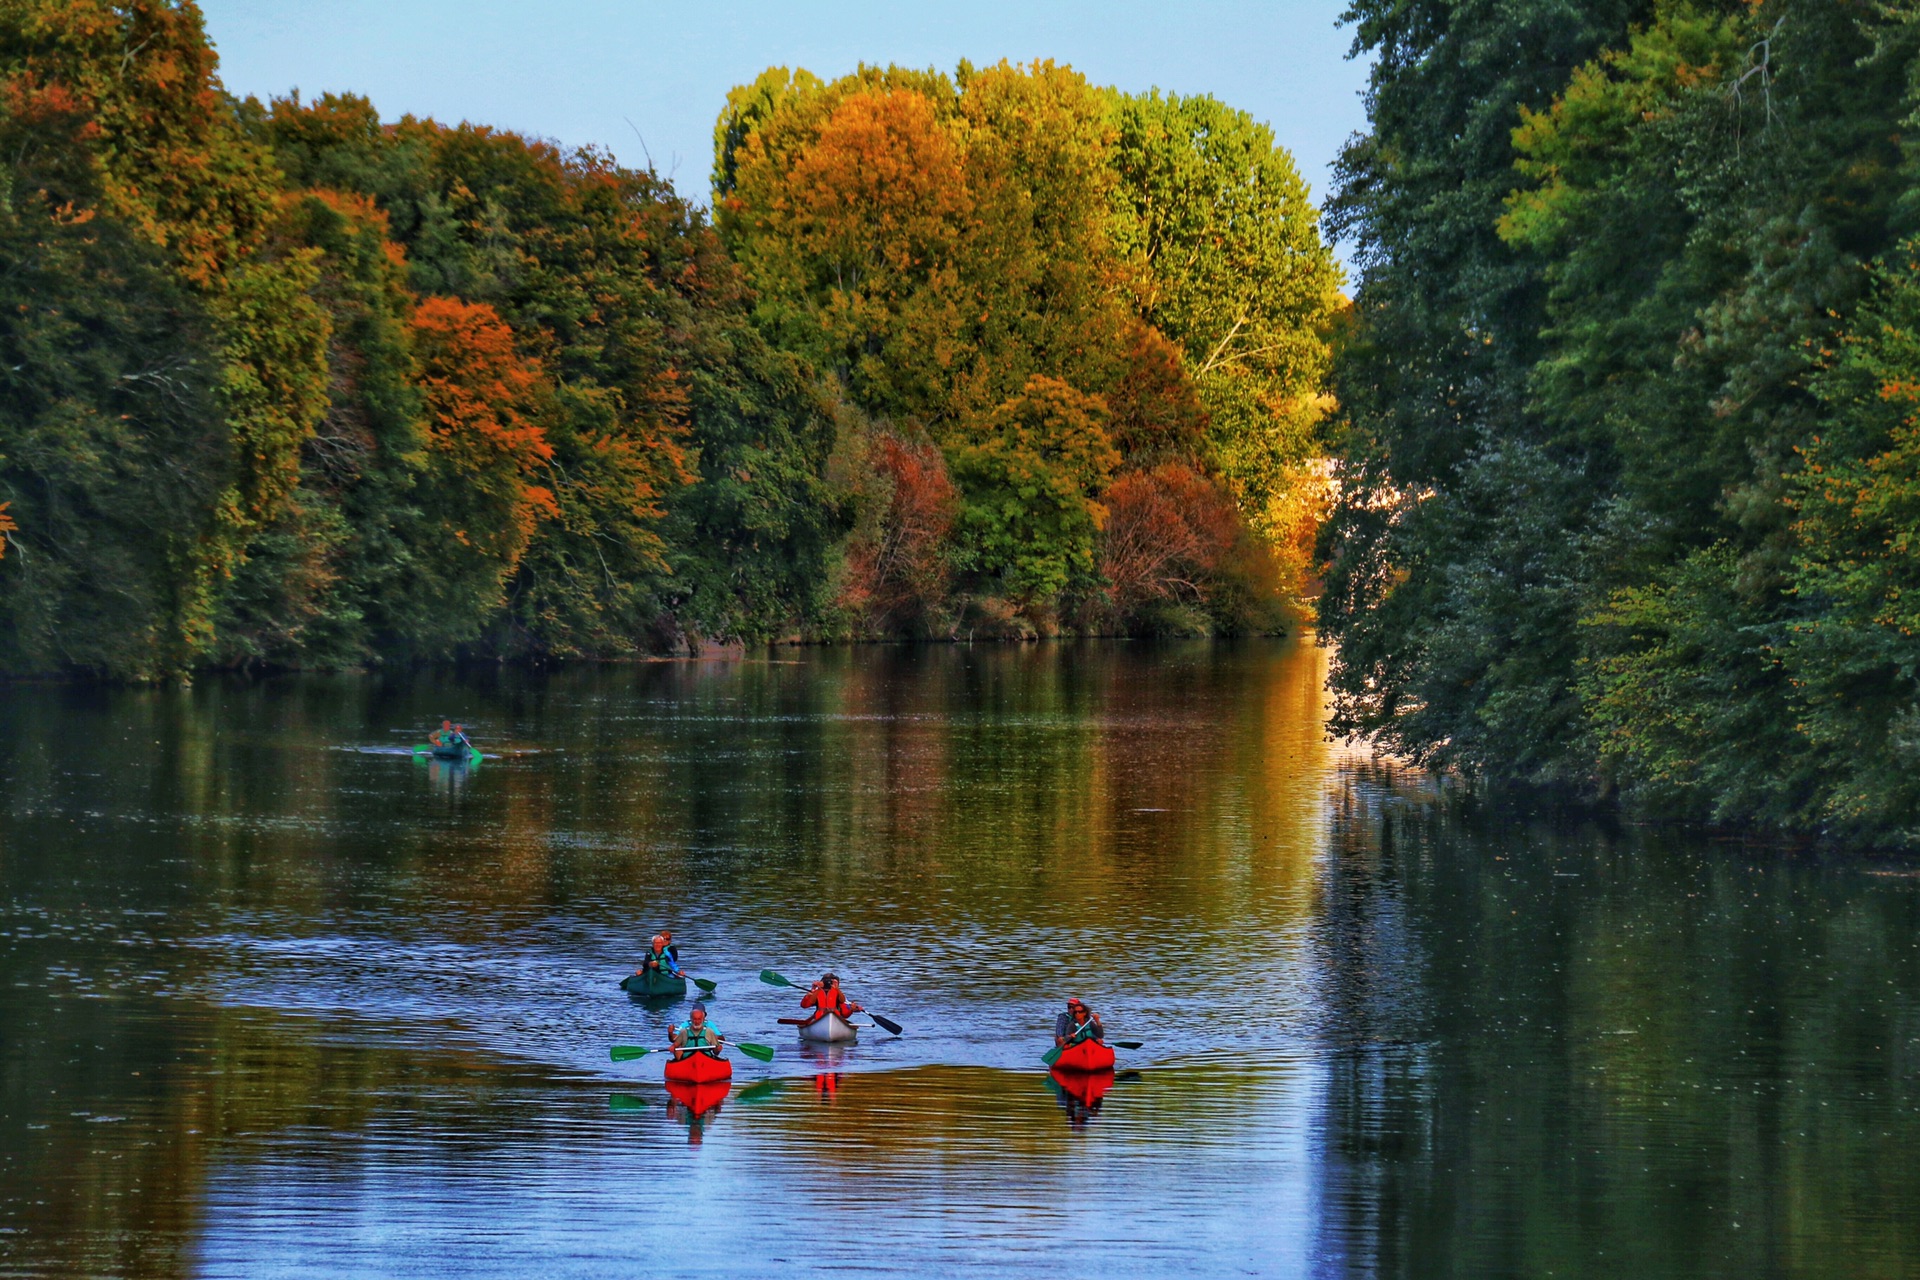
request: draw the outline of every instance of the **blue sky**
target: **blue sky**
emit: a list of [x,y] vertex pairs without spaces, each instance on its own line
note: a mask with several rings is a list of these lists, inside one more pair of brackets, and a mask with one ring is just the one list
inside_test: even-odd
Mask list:
[[487,123],[572,144],[600,144],[628,164],[645,163],[636,129],[657,167],[687,196],[706,201],[712,125],[727,89],[771,65],[804,66],[824,76],[851,70],[861,61],[951,69],[962,57],[980,63],[1048,57],[1074,65],[1097,83],[1213,95],[1270,123],[1321,200],[1329,184],[1328,166],[1345,138],[1363,125],[1364,64],[1345,60],[1351,32],[1335,27],[1342,0],[1205,0],[1183,3],[976,0],[972,3],[796,0],[654,3],[650,0],[321,0],[201,0],[226,85],[244,97],[351,90],[370,97],[389,120],[406,113]]

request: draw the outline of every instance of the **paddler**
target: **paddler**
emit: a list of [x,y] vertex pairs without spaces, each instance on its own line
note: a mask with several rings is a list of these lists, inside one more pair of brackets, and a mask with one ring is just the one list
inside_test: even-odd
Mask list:
[[644,977],[656,972],[663,972],[676,977],[684,977],[677,965],[677,958],[671,943],[670,933],[664,932],[653,935],[650,941],[650,950],[636,974]]
[[849,1002],[840,986],[836,975],[829,971],[801,999],[802,1008],[813,1008],[816,1012],[805,1025],[810,1025],[831,1014],[845,1020],[863,1009],[861,1005]]
[[707,1023],[707,1011],[703,1005],[695,1005],[687,1021],[676,1026],[672,1031],[673,1061],[679,1061],[697,1052],[704,1052],[718,1058],[725,1038]]
[[448,737],[452,732],[453,728],[450,721],[443,719],[442,725],[440,729],[433,731],[429,734],[429,743],[435,747],[439,747],[448,741]]
[[1057,1047],[1063,1049],[1086,1040],[1104,1041],[1104,1028],[1098,1015],[1076,997],[1068,1000],[1065,1012],[1057,1015],[1054,1032]]

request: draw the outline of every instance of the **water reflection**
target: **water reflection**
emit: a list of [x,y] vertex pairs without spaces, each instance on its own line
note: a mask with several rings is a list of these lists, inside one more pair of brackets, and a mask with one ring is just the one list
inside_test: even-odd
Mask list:
[[[825,650],[786,664],[664,664],[565,671],[207,681],[189,690],[7,688],[0,704],[0,1275],[651,1274],[665,1255],[690,1274],[814,1273],[875,1264],[862,1232],[886,1232],[886,1267],[1057,1274],[1894,1275],[1920,1273],[1920,1180],[1906,1154],[1920,1137],[1920,885],[1906,865],[1807,857],[1490,809],[1321,740],[1321,654],[1264,644]],[[686,1005],[632,1000],[617,988],[660,923],[671,923],[689,969],[721,983],[712,1014],[729,1036],[777,1049],[711,1099],[661,1087],[657,1057],[612,1067],[608,1044],[662,1045]],[[799,955],[830,967],[909,1034],[812,1046],[779,1025],[795,998],[756,979]],[[1140,1049],[1107,1079],[1057,1079],[1038,1064],[1063,995],[1081,994]],[[448,709],[511,751],[475,770],[414,767],[404,753]],[[795,1203],[850,1228],[795,1249]],[[675,1253],[696,1220],[703,1248]]]

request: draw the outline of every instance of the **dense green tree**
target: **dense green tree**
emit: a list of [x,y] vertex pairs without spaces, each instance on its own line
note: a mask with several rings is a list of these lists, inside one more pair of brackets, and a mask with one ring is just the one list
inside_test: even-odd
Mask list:
[[1155,93],[1114,96],[1117,246],[1136,261],[1140,311],[1149,323],[1181,346],[1211,424],[1209,443],[1213,462],[1239,490],[1249,514],[1261,522],[1289,484],[1289,470],[1319,450],[1316,428],[1324,410],[1328,328],[1338,303],[1339,271],[1318,232],[1316,211],[1291,156],[1276,144],[1270,128],[1210,97]]
[[1662,813],[1892,838],[1912,829],[1914,794],[1890,781],[1898,767],[1849,763],[1860,744],[1893,743],[1910,697],[1867,617],[1865,582],[1836,550],[1868,528],[1897,546],[1897,503],[1872,522],[1861,499],[1839,519],[1844,486],[1801,477],[1803,457],[1842,472],[1896,462],[1873,381],[1897,382],[1897,322],[1872,319],[1841,345],[1875,260],[1903,231],[1916,28],[1903,14],[1791,0],[1658,4],[1636,14],[1594,6],[1547,42],[1578,32],[1594,46],[1579,64],[1528,60],[1524,85],[1503,74],[1481,84],[1474,111],[1505,113],[1511,190],[1496,203],[1498,150],[1489,139],[1463,192],[1477,193],[1470,217],[1454,198],[1415,199],[1426,123],[1400,113],[1384,89],[1458,81],[1462,57],[1515,19],[1444,5],[1429,56],[1409,62],[1398,53],[1406,10],[1363,10],[1362,40],[1382,41],[1373,136],[1350,151],[1341,214],[1360,235],[1364,272],[1354,339],[1340,355],[1344,498],[1326,539],[1334,561],[1322,617],[1342,645],[1336,677],[1343,727],[1379,734],[1413,753],[1511,778],[1564,781]]
[[103,180],[91,144],[92,114],[73,92],[13,79],[0,104],[0,309],[0,498],[14,527],[0,569],[0,667],[10,671],[84,670],[136,678],[175,671],[193,647],[186,630],[201,547],[216,534],[216,503],[236,470],[231,435],[218,409],[219,366],[205,303],[139,227],[103,208]]

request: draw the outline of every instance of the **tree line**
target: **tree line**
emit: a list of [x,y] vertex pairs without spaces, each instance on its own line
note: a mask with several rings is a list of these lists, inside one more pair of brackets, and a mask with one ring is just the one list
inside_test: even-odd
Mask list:
[[833,81],[776,68],[728,95],[716,127],[711,216],[652,172],[484,125],[382,117],[352,94],[240,101],[223,90],[197,8],[187,0],[0,0],[0,671],[156,678],[207,668],[483,658],[612,657],[717,640],[1127,632],[1211,633],[1281,628],[1313,577],[1311,540],[1328,489],[1316,460],[1339,278],[1299,173],[1265,126],[1211,98],[1120,94],[1050,62],[938,72],[868,67]]
[[1882,842],[1920,836],[1920,567],[1920,443],[1920,183],[1920,21],[1906,7],[1811,0],[1594,0],[1490,6],[1450,0],[1352,0],[1357,49],[1373,56],[1368,129],[1345,149],[1328,222],[1354,244],[1361,280],[1333,372],[1340,500],[1322,535],[1328,566],[1320,622],[1337,647],[1338,728],[1376,736],[1414,757],[1506,780],[1624,798],[1634,811]]

